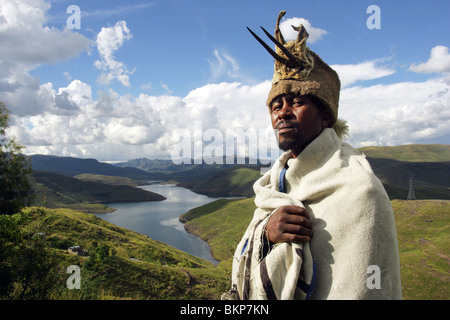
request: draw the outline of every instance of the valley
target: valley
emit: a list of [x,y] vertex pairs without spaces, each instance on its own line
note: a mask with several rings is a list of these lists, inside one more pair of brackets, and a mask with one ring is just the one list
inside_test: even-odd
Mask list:
[[[93,159],[82,159],[46,156],[30,156],[33,172],[31,177],[35,194],[34,206],[42,207],[47,213],[42,223],[50,247],[61,260],[62,267],[68,263],[80,265],[83,273],[89,275],[84,283],[85,291],[65,292],[63,296],[70,299],[95,297],[99,299],[218,299],[221,293],[228,289],[232,254],[252,216],[254,208],[252,184],[260,175],[260,165],[220,165],[196,164],[175,166],[168,160],[139,159],[115,165],[100,162]],[[404,299],[448,299],[449,285],[448,275],[450,250],[448,246],[449,224],[450,185],[448,153],[449,146],[419,146],[410,146],[365,148],[361,150],[365,153],[375,173],[385,186],[394,209],[400,247]],[[217,266],[141,234],[109,223],[86,212],[111,212],[115,210],[107,204],[120,202],[165,201],[167,197],[139,188],[150,181],[175,184],[189,189],[196,193],[218,198],[229,197],[240,197],[240,199],[219,199],[181,213],[179,218],[190,233],[200,237],[209,244],[213,258],[219,261]],[[108,248],[108,254],[102,259],[68,255],[66,247],[80,245],[92,252],[97,252],[99,247]],[[410,178],[413,178],[416,201],[406,201]],[[35,228],[32,223],[23,227],[28,230]]]

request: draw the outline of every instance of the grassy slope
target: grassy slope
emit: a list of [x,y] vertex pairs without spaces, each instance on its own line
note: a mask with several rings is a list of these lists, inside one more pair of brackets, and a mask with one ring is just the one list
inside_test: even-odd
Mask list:
[[[188,254],[161,242],[153,240],[143,235],[127,229],[118,227],[93,215],[67,209],[46,209],[47,213],[41,229],[57,254],[64,258],[60,269],[65,270],[70,264],[75,264],[81,267],[82,283],[82,289],[95,288],[96,292],[106,292],[106,296],[100,297],[106,299],[218,299],[221,293],[226,291],[229,284],[226,272],[207,261]],[[95,261],[89,268],[84,264],[91,259],[84,257],[80,257],[67,253],[66,248],[74,245],[78,245],[91,251],[95,250],[96,246],[105,245],[109,246],[111,256],[102,261]],[[79,299],[83,292],[75,293],[65,290],[69,298]],[[25,227],[30,234],[36,229],[36,221]]]
[[62,207],[91,212],[107,212],[112,210],[103,204],[105,203],[120,202],[147,201],[158,201],[166,199],[162,196],[151,192],[125,185],[112,185],[90,181],[85,181],[64,175],[49,172],[39,171],[32,171],[31,179],[35,196],[34,205],[44,205],[45,200],[45,207],[54,208]]
[[365,147],[358,149],[369,157],[376,158],[393,159],[401,161],[426,162],[432,162],[449,161],[450,157],[450,145],[428,144],[410,144],[412,145],[392,146],[384,146],[378,147],[374,146],[370,147]]
[[254,195],[252,185],[261,176],[259,168],[239,167],[241,166],[223,170],[215,174],[211,177],[201,181],[185,182],[179,184],[180,186],[188,188],[195,192],[213,197],[218,196],[243,196],[250,197]]
[[93,174],[81,174],[74,177],[78,179],[87,182],[94,182],[107,184],[112,185],[119,185],[138,186],[146,184],[144,181],[140,181],[136,180],[126,177],[112,176]]
[[[402,283],[404,299],[449,299],[450,286],[449,267],[450,245],[449,239],[450,227],[450,201],[438,200],[404,201],[395,199],[392,203],[394,209],[400,249]],[[210,244],[213,256],[222,261],[219,265],[225,268],[231,268],[231,260],[233,251],[252,217],[255,206],[252,198],[242,200],[220,200],[192,210],[182,216],[186,220],[191,220],[186,223],[187,229],[201,236]]]
[[450,299],[450,286],[449,266],[450,262],[450,201],[436,200],[406,201],[396,200],[391,202],[394,208],[400,251],[403,293],[405,299]]
[[241,239],[253,215],[255,209],[254,198],[239,200],[230,200],[222,199],[191,210],[181,216],[182,221],[186,221],[185,226],[188,231],[200,236],[210,245],[212,255],[217,260],[221,261],[219,265],[225,268],[231,268],[231,258],[238,243]]

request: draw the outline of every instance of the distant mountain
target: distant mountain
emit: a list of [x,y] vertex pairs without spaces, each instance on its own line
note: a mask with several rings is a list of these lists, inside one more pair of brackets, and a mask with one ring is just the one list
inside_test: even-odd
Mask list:
[[[80,159],[65,157],[41,156],[31,156],[33,169],[38,170],[44,170],[74,176],[81,174],[89,174],[127,177],[137,180],[149,180],[172,181],[195,192],[211,196],[238,196],[251,197],[253,193],[252,185],[260,176],[260,170],[261,164],[250,165],[247,158],[244,165],[237,165],[235,160],[232,164],[186,164],[176,165],[170,160],[156,160],[141,158],[113,165],[99,162],[94,159]],[[375,173],[383,183],[391,199],[406,199],[409,187],[409,179],[413,178],[415,195],[419,199],[450,199],[450,160],[450,145],[406,145],[391,147],[368,147],[357,149],[365,154]]]
[[450,161],[450,145],[432,144],[410,144],[412,145],[390,146],[375,146],[359,148],[358,150],[362,152],[367,156],[373,158],[391,159],[395,160],[413,162],[435,162]]
[[44,171],[62,174],[70,176],[74,176],[82,174],[94,174],[110,176],[128,177],[137,180],[165,180],[165,175],[157,173],[152,173],[138,169],[139,168],[125,167],[122,168],[111,164],[99,162],[98,160],[92,159],[84,159],[69,157],[63,157],[43,155],[33,155],[30,156],[32,168],[38,171]]
[[136,158],[138,159],[133,159],[126,162],[117,163],[114,165],[122,168],[131,167],[140,169],[146,171],[151,172],[155,172],[170,173],[187,170],[188,170],[197,165],[186,164],[182,164],[178,165],[173,163],[173,161],[169,160],[150,159],[144,158]]
[[199,182],[212,177],[223,171],[243,166],[260,170],[259,169],[261,164],[249,164],[250,162],[248,158],[242,160],[246,165],[237,164],[237,160],[235,159],[232,164],[227,164],[225,159],[223,160],[223,164],[215,164],[217,163],[209,164],[204,161],[200,164],[196,163],[192,160],[192,164],[175,164],[170,160],[161,160],[155,159],[139,158],[116,164],[115,165],[122,168],[131,167],[140,169],[155,174],[161,174],[161,180],[169,180],[187,184],[195,182]]

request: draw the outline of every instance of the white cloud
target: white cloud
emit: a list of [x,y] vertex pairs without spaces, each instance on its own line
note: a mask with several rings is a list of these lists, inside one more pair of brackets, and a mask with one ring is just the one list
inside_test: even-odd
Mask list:
[[61,30],[45,26],[46,19],[45,15],[50,6],[48,3],[42,0],[3,0],[0,4],[0,42],[2,45],[0,52],[0,62],[12,61],[16,64],[20,63],[23,69],[30,70],[42,63],[51,63],[63,60],[77,56],[81,51],[88,50],[91,41],[80,34],[67,29]]
[[166,90],[167,94],[170,94],[168,95],[172,94],[172,92],[168,86],[168,85],[160,81],[160,84],[162,88]]
[[130,88],[129,76],[132,72],[127,69],[123,63],[115,60],[114,54],[124,43],[132,38],[131,33],[127,26],[125,21],[118,21],[113,27],[103,27],[97,35],[96,42],[97,48],[101,58],[100,60],[95,61],[95,66],[99,69],[103,71],[98,80],[101,84],[109,84],[112,80],[116,79],[123,85]]
[[78,80],[74,80],[67,87],[54,90],[49,83],[47,87],[48,105],[44,108],[47,112],[26,116],[13,115],[14,121],[10,130],[26,148],[25,152],[29,154],[38,153],[97,158],[101,160],[126,160],[138,157],[150,157],[169,158],[174,144],[174,137],[193,135],[194,123],[201,123],[202,133],[209,129],[217,129],[225,135],[227,129],[240,128],[247,130],[264,129],[270,124],[265,99],[270,86],[270,80],[254,86],[249,86],[238,83],[224,83],[207,85],[193,90],[184,98],[167,95],[159,96],[151,96],[143,93],[136,97],[129,95],[122,96],[111,90],[100,95],[98,99],[92,101],[91,86]]
[[[17,136],[20,142],[27,146],[26,153],[42,153],[83,157],[92,157],[102,160],[126,160],[139,157],[160,158],[169,158],[176,139],[185,136],[193,136],[195,123],[201,123],[202,133],[215,128],[225,136],[227,131],[242,129],[248,133],[266,129],[270,124],[269,115],[265,102],[270,86],[270,80],[254,85],[245,85],[239,82],[211,84],[196,88],[183,98],[168,95],[154,96],[141,93],[137,98],[130,95],[120,95],[111,90],[104,92],[97,100],[92,100],[90,86],[78,80],[74,80],[69,86],[55,90],[48,84],[47,91],[53,96],[64,94],[64,102],[75,104],[78,108],[56,110],[48,107],[46,113],[23,117],[14,117],[11,133]],[[350,135],[349,142],[356,147],[367,145],[396,145],[408,143],[424,143],[450,135],[450,84],[443,79],[433,79],[423,82],[410,82],[364,87],[354,86],[342,90],[339,111],[340,117],[348,121],[350,126]],[[54,98],[49,100],[50,105],[54,105]],[[209,144],[204,140],[204,146]]]
[[210,66],[211,72],[211,77],[210,81],[214,82],[223,79],[237,79],[241,77],[240,68],[238,62],[229,54],[222,50],[215,49],[213,53],[214,59],[209,59],[208,62]]
[[140,87],[141,90],[146,91],[151,91],[153,87],[152,82],[146,82],[148,83],[143,83]]
[[348,121],[350,128],[350,142],[356,147],[368,145],[398,145],[412,143],[425,143],[450,135],[450,129],[448,125],[450,121],[450,85],[443,79],[431,79],[424,82],[406,82],[384,85],[376,85],[368,87],[352,87],[342,90],[339,109],[340,117]]
[[379,66],[380,62],[383,62],[383,60],[377,59],[378,60],[367,61],[356,64],[340,65],[330,65],[338,74],[341,82],[341,87],[344,88],[355,83],[359,81],[371,80],[391,75],[396,71],[386,66]]
[[450,72],[450,57],[449,48],[444,46],[436,46],[432,48],[429,60],[427,62],[416,65],[416,64],[411,65],[409,69],[414,72],[421,73],[427,73],[425,74],[434,73],[443,73]]
[[30,76],[29,72],[42,64],[53,63],[75,57],[82,51],[88,50],[92,41],[77,33],[67,29],[61,30],[45,26],[46,20],[46,13],[51,6],[43,0],[1,0],[0,5],[0,42],[2,46],[0,53],[0,100],[6,103],[11,112],[20,115],[36,115],[47,109],[62,110],[70,106],[64,100],[63,96],[58,96],[56,106],[51,83],[39,85],[39,79]]
[[150,2],[128,5],[122,6],[118,6],[110,9],[102,10],[83,11],[82,14],[83,17],[94,17],[115,16],[119,16],[136,11],[138,11],[151,7],[155,6],[159,3],[155,1],[154,2]]
[[283,19],[280,25],[280,30],[283,36],[286,41],[293,40],[297,39],[298,32],[293,29],[292,26],[298,27],[302,24],[305,28],[309,34],[308,43],[314,43],[320,40],[324,36],[328,33],[326,30],[320,28],[314,27],[311,24],[307,19],[294,17],[295,18]]

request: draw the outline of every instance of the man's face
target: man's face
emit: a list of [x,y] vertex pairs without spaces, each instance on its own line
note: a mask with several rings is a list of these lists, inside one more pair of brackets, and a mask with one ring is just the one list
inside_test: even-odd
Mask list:
[[289,94],[276,97],[272,102],[270,111],[272,124],[273,128],[278,130],[278,134],[279,148],[286,151],[291,149],[295,158],[301,151],[321,133],[324,128],[328,126],[330,119],[328,113],[322,111],[314,104],[310,98],[296,94]]

